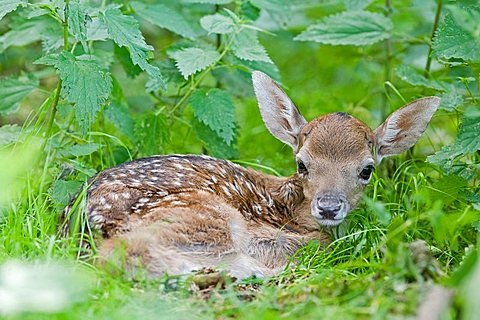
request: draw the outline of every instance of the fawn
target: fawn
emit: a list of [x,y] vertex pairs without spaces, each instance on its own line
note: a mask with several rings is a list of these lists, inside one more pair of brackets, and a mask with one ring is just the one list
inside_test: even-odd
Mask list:
[[[398,154],[413,146],[425,129],[439,104],[439,97],[429,97],[416,100],[394,112],[374,131],[361,121],[343,112],[328,114],[307,122],[283,90],[264,73],[255,71],[252,76],[254,89],[265,125],[276,138],[292,147],[298,168],[296,173],[287,178],[273,176],[242,167],[227,161],[200,155],[175,155],[155,156],[128,162],[100,173],[91,180],[87,193],[86,210],[89,221],[102,235],[98,242],[99,256],[112,260],[120,247],[124,252],[123,267],[132,270],[140,266],[145,268],[151,276],[185,273],[207,267],[224,268],[237,278],[270,276],[283,268],[292,254],[311,240],[315,239],[326,244],[329,240],[322,228],[339,225],[357,204],[363,190],[370,180],[375,166],[384,157]],[[67,206],[65,216],[70,212]]]

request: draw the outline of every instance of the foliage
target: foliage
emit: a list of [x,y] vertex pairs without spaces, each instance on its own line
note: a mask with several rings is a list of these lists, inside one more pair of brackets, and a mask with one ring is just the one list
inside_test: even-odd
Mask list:
[[[219,0],[153,0],[123,1],[75,0],[42,1],[10,0],[0,2],[0,262],[14,259],[67,260],[94,270],[90,261],[83,261],[75,237],[63,238],[57,235],[58,214],[71,198],[98,171],[135,158],[161,153],[204,153],[287,175],[295,170],[291,151],[270,136],[262,123],[252,93],[250,72],[259,69],[280,82],[308,119],[327,112],[347,111],[370,125],[378,125],[390,112],[415,98],[437,94],[443,101],[423,139],[409,154],[382,163],[361,206],[349,220],[326,250],[315,242],[296,253],[296,263],[271,281],[243,283],[246,287],[260,288],[253,298],[234,286],[215,292],[207,302],[193,297],[183,278],[135,279],[108,274],[99,267],[89,276],[97,285],[81,298],[48,314],[37,307],[24,307],[34,313],[17,313],[18,317],[99,318],[131,318],[182,315],[186,317],[289,318],[305,317],[358,318],[405,318],[416,314],[433,283],[456,290],[451,305],[444,310],[446,316],[467,318],[476,312],[479,290],[472,284],[479,276],[478,244],[480,228],[480,7],[476,1],[399,1],[347,0],[343,1]],[[429,253],[415,254],[418,238],[423,240]],[[8,286],[0,278],[0,297]]]

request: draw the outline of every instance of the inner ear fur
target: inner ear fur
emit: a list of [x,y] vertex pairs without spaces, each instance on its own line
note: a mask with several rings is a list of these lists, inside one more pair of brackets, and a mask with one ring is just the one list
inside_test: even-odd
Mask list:
[[425,130],[433,115],[437,109],[441,100],[437,97],[425,97],[414,101],[393,112],[374,132],[376,141],[376,150],[377,164],[382,158],[399,154],[407,150],[415,144]]
[[299,143],[299,135],[303,127],[307,122],[285,92],[280,87],[277,83],[264,73],[259,71],[252,72],[252,82],[262,118],[268,130],[279,140],[289,145],[296,151]]

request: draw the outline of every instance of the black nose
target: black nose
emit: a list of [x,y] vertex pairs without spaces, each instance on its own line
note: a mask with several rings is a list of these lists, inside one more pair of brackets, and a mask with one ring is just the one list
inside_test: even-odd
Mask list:
[[328,219],[334,219],[339,211],[343,208],[345,201],[342,196],[330,195],[321,195],[317,200],[317,206],[319,213],[323,218]]

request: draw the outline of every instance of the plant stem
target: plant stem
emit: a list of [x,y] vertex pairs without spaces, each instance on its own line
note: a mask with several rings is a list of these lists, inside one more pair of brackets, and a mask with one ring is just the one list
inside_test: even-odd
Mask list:
[[235,37],[235,33],[222,51],[217,62],[208,67],[189,88],[183,97],[174,105],[170,111],[171,114],[186,101],[190,96],[193,92],[200,84],[209,72],[215,67],[218,62],[222,60],[222,59],[228,51]]
[[[388,37],[384,42],[385,50],[385,54],[384,77],[384,83],[391,82],[391,72],[392,74],[391,66],[392,52],[392,45],[391,41]],[[383,107],[381,110],[381,118],[382,120],[386,118],[388,112],[389,106],[388,92],[385,92],[385,95],[383,97]],[[386,14],[388,18],[391,14],[392,8],[390,0],[386,0],[385,2]]]
[[[51,105],[51,111],[50,116],[47,127],[46,134],[46,141],[51,137],[52,131],[54,121],[61,92],[62,86],[62,79],[59,79],[56,89],[54,98]],[[63,50],[67,52],[69,48],[68,37],[68,18],[69,4],[70,0],[65,0],[65,7],[63,25]]]
[[437,0],[437,5],[435,17],[431,35],[429,44],[429,48],[427,58],[426,64],[424,72],[424,77],[429,78],[432,59],[431,55],[432,53],[432,44],[435,33],[438,27],[440,17],[442,8],[443,0]]

